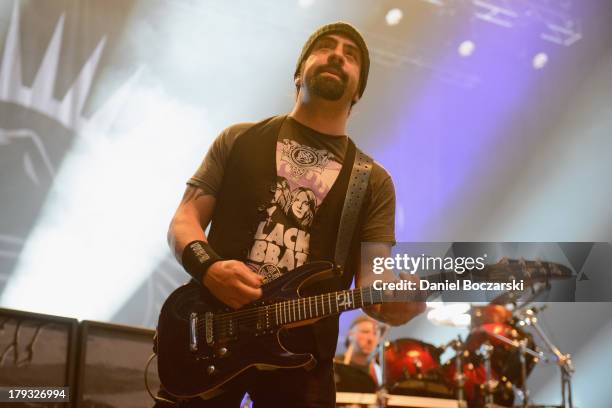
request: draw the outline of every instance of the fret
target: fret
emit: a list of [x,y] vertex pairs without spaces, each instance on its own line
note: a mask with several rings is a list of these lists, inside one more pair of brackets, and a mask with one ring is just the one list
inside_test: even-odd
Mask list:
[[363,293],[363,287],[361,287],[359,288],[360,294],[360,300],[361,304],[360,307],[363,307],[363,300],[364,302]]
[[331,299],[331,294],[328,294],[328,298],[329,314],[333,313],[332,312]]
[[296,302],[292,301],[291,300],[291,304],[293,316],[293,320],[294,322],[296,321],[296,317],[294,303]]
[[310,297],[308,298],[309,302],[308,300],[309,306],[309,313],[311,319],[313,317],[312,312],[312,297]]
[[318,296],[315,296],[315,313],[317,317],[319,316],[318,307]]
[[324,296],[322,293],[321,297],[322,311],[321,315],[325,315],[325,307]]
[[286,301],[282,303],[284,303],[285,315],[285,320],[284,322],[286,325],[289,321],[290,312],[289,307],[289,303],[290,302]]
[[300,299],[301,301],[302,306],[301,309],[302,320],[305,320],[306,318],[305,303],[305,299]]
[[285,324],[288,323],[289,310],[289,306],[288,302],[283,302],[284,306],[283,308],[284,310],[285,315],[284,316],[284,322]]
[[273,306],[275,306],[275,322],[277,326],[279,324],[278,313],[278,303],[277,303]]
[[300,298],[298,298],[297,301],[298,316],[298,320],[301,320],[301,315],[300,302]]

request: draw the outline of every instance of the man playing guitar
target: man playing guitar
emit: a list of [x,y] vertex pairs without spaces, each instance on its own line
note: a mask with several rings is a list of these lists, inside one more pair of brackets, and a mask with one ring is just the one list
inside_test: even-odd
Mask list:
[[[262,297],[262,286],[312,261],[332,261],[340,217],[357,148],[346,134],[347,120],[353,105],[361,98],[366,85],[370,63],[368,49],[360,33],[350,24],[339,22],[322,26],[309,37],[299,57],[294,77],[297,94],[295,105],[290,113],[255,123],[241,123],[228,127],[217,137],[196,173],[188,182],[187,189],[170,225],[168,239],[171,247],[187,272],[221,302],[233,309],[240,309]],[[249,393],[256,407],[333,407],[335,403],[333,360],[338,334],[338,315],[320,319],[311,324],[282,329],[279,335],[287,350],[312,353],[317,364],[308,370],[303,368],[266,370],[250,367],[211,398],[177,398],[162,387],[156,407],[238,407],[245,392]],[[375,162],[370,174],[366,193],[353,236],[341,237],[352,242],[340,288],[347,290],[354,276],[357,288],[369,286],[375,279],[397,280],[390,270],[381,275],[372,274],[372,257],[389,256],[394,241],[395,193],[390,175]],[[369,305],[364,311],[371,316],[392,325],[403,324],[424,310],[424,303],[414,301]],[[362,251],[360,242],[371,242]],[[208,237],[204,231],[210,223]]]

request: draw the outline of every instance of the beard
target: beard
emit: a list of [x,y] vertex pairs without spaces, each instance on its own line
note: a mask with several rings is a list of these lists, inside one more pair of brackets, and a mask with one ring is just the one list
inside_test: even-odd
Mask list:
[[347,87],[346,81],[346,77],[344,76],[340,79],[328,76],[322,75],[325,67],[321,67],[316,73],[307,80],[308,89],[309,89],[311,93],[327,100],[334,101],[341,99],[345,92]]

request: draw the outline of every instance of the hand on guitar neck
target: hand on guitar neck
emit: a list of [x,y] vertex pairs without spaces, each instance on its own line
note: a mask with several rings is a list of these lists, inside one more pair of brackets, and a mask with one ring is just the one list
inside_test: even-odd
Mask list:
[[[387,301],[384,303],[372,305],[364,308],[365,313],[378,320],[383,321],[393,326],[398,326],[407,322],[416,316],[424,312],[426,308],[425,302],[415,298],[415,300],[407,301],[399,299],[396,301]],[[402,280],[415,281],[418,288],[418,276],[409,274],[401,271],[398,278]],[[399,292],[395,292],[388,290],[383,293],[386,300],[398,297]],[[398,280],[396,279],[391,279],[387,281]],[[401,294],[405,297],[405,293]]]
[[[404,292],[402,300],[399,292],[385,291],[384,298],[393,300],[379,304],[371,305],[364,308],[364,312],[376,319],[387,323],[394,326],[398,326],[407,322],[425,310],[425,304],[419,296],[419,291],[414,291],[415,298],[407,302],[405,298],[406,294]],[[379,257],[385,258],[390,256],[391,252],[391,244],[382,242],[369,242],[362,245],[360,265],[359,271],[357,271],[357,286],[362,287],[367,287],[373,284],[374,280],[381,280],[385,282],[391,282],[401,280],[414,281],[418,288],[419,276],[401,272],[398,278],[391,270],[385,269],[381,275],[373,272],[372,267],[374,258]]]

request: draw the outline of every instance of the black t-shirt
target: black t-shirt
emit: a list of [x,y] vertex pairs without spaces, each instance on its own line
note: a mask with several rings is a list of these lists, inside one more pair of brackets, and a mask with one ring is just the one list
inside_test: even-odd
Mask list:
[[[322,134],[288,117],[280,128],[276,148],[277,183],[274,196],[267,209],[268,217],[259,223],[248,255],[247,264],[267,275],[267,279],[272,279],[307,262],[309,257],[310,227],[318,209],[336,180],[342,168],[349,137]],[[372,194],[366,202],[366,219],[360,235],[361,242],[394,242],[395,193],[391,177],[379,164],[374,163],[369,182]],[[216,138],[199,168],[187,183],[200,188],[209,194],[216,195],[222,183],[225,165],[230,154],[234,141],[250,127],[253,123],[241,123],[227,128]],[[272,268],[261,268],[262,265],[274,265]]]

